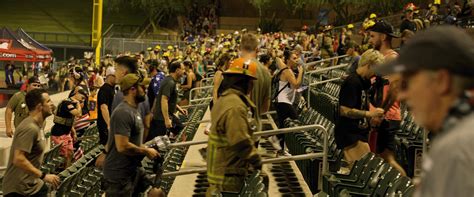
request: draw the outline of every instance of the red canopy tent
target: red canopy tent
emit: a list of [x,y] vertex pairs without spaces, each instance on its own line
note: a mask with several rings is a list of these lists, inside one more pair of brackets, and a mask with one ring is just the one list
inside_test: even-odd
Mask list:
[[37,62],[38,61],[50,61],[52,60],[51,53],[52,55],[52,50],[45,46],[41,44],[29,36],[23,29],[20,28],[16,30],[15,34],[19,42],[26,47],[33,50],[36,54],[35,58]]
[[32,62],[47,61],[51,61],[51,57],[52,51],[43,49],[39,47],[35,47],[35,44],[30,40],[34,40],[27,35],[21,35],[19,36],[8,29],[4,27],[0,31],[0,61],[21,61]]

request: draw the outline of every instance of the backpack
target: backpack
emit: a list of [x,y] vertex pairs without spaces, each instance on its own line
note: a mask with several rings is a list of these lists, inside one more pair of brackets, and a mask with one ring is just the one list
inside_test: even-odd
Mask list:
[[290,83],[288,81],[287,84],[285,86],[280,88],[279,85],[279,84],[281,73],[285,70],[290,68],[286,67],[278,71],[272,78],[271,89],[272,95],[271,99],[271,103],[275,106],[278,100],[277,99],[278,95],[287,87],[289,87]]

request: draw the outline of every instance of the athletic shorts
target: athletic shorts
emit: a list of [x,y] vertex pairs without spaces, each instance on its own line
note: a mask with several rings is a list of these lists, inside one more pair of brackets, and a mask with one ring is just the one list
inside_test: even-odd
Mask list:
[[386,149],[387,149],[394,152],[396,148],[395,143],[395,133],[399,130],[400,130],[401,121],[391,120],[383,120],[381,124],[377,130],[378,133],[377,138],[377,146],[376,151],[377,153],[381,153]]
[[60,155],[61,155],[67,158],[71,158],[72,155],[74,150],[73,145],[73,139],[71,135],[72,134],[63,134],[65,135],[57,136],[51,136],[51,139],[55,145],[63,143],[62,144],[60,148]]

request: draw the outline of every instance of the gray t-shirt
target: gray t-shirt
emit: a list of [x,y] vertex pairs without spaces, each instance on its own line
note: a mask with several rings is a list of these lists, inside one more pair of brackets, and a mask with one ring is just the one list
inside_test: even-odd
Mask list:
[[164,120],[163,115],[161,109],[161,97],[164,96],[168,97],[168,112],[170,115],[175,113],[176,109],[178,94],[176,87],[176,83],[174,79],[170,76],[167,76],[161,83],[159,91],[157,96],[156,96],[154,105],[155,107],[153,112],[153,116],[155,120]]
[[142,144],[144,125],[141,116],[136,108],[131,107],[127,102],[124,101],[118,105],[112,114],[110,122],[111,127],[109,132],[112,133],[108,137],[109,152],[106,157],[104,165],[104,178],[112,182],[126,180],[135,175],[137,167],[139,167],[140,163],[144,156],[131,156],[119,153],[116,147],[114,135],[121,135],[129,137],[129,142],[139,146]]
[[453,196],[459,197],[468,196],[472,197],[474,190],[474,151],[474,114],[465,117],[453,128],[442,132],[433,140],[431,149],[427,155],[424,155],[422,166],[423,170],[422,180],[419,189],[414,196],[438,197]]
[[[143,120],[147,114],[150,113],[151,110],[149,105],[148,98],[149,97],[145,96],[145,101],[138,104],[138,110],[142,118]],[[124,95],[122,91],[121,92],[120,90],[116,92],[114,98],[113,96],[112,109],[112,113],[119,104],[123,102]]]
[[112,102],[112,112],[114,111],[117,106],[121,103],[122,103],[123,99],[124,96],[122,91],[120,90],[119,86],[116,86],[115,89],[115,95]]
[[15,150],[25,151],[27,160],[35,167],[39,169],[42,162],[43,162],[43,158],[46,141],[45,137],[41,130],[40,125],[38,125],[32,117],[29,116],[22,121],[16,129],[12,144],[7,168],[3,180],[3,186],[2,190],[4,195],[15,192],[27,196],[37,193],[40,190],[44,183],[41,179],[12,164],[14,154]]
[[146,115],[149,115],[147,114],[151,113],[150,105],[148,99],[148,98],[149,97],[145,96],[145,101],[141,102],[138,106],[138,110],[143,120],[144,118],[145,120]]

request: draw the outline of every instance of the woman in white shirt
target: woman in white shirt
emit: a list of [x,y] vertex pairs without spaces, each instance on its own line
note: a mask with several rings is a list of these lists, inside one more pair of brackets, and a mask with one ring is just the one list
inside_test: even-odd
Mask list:
[[[285,128],[284,121],[286,118],[297,119],[297,114],[296,110],[293,106],[295,99],[296,95],[296,91],[300,86],[302,82],[303,70],[302,65],[297,63],[299,58],[294,52],[286,51],[284,53],[285,63],[279,58],[276,59],[278,67],[280,68],[279,83],[277,93],[279,94],[275,97],[277,98],[276,110],[278,118],[278,124],[279,128]],[[274,147],[278,150],[280,155],[289,155],[284,149],[284,134],[279,134],[279,135],[274,136],[269,139],[272,143]],[[274,142],[279,141],[279,146],[280,147]]]

